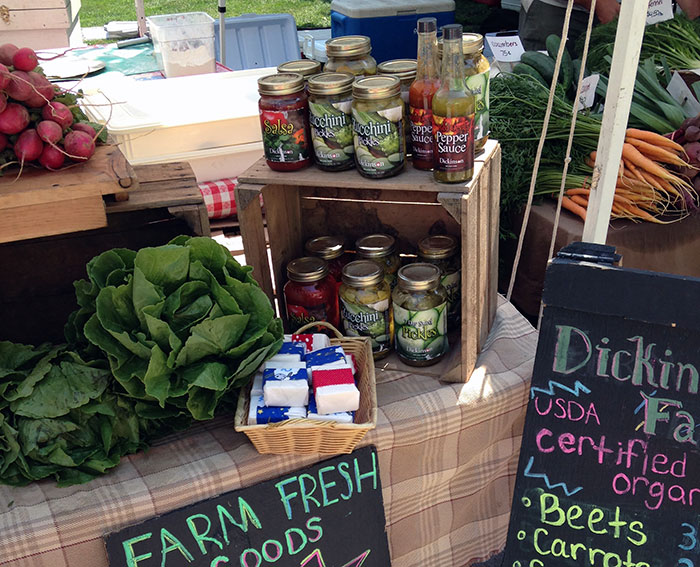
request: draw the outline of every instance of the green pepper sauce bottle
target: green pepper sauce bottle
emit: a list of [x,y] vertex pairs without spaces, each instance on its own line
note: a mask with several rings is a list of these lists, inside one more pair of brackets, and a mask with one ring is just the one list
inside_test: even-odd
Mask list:
[[473,177],[474,161],[474,139],[475,99],[472,93],[465,88],[462,42],[462,26],[458,24],[451,24],[443,27],[443,51],[441,85],[432,100],[434,151],[434,177],[437,182],[456,183],[468,182]]

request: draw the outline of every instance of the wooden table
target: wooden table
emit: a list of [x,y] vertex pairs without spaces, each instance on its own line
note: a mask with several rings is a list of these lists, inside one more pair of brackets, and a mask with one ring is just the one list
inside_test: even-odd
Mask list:
[[[461,244],[462,284],[462,302],[461,351],[441,378],[452,381],[466,381],[470,375],[493,320],[496,307],[498,251],[500,176],[500,145],[490,140],[475,161],[474,176],[468,184],[436,184],[431,172],[416,170],[409,163],[403,172],[394,177],[376,180],[364,178],[356,171],[324,172],[313,166],[297,172],[274,172],[262,158],[240,176],[235,197],[247,263],[255,268],[253,274],[272,300],[276,298],[282,312],[281,291],[286,280],[286,265],[293,259],[304,255],[304,243],[310,238],[323,235],[342,235],[350,248],[358,237],[373,233],[385,233],[396,237],[398,253],[415,254],[419,240],[430,234],[453,234]],[[271,260],[269,264],[260,198],[261,193],[264,201]]]

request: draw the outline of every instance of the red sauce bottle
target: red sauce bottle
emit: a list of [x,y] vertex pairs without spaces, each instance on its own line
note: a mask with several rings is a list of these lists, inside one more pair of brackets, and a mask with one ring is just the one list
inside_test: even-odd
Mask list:
[[308,116],[308,99],[303,76],[296,73],[280,73],[260,78],[257,83],[260,95],[259,110],[265,156],[269,168],[278,171],[293,171],[301,169],[311,164],[311,140]]
[[284,286],[283,290],[288,321],[292,332],[308,323],[315,321],[326,321],[337,327],[339,326],[338,296],[336,283],[329,275],[328,263],[320,257],[303,257],[294,260],[287,265],[287,273],[289,280]]

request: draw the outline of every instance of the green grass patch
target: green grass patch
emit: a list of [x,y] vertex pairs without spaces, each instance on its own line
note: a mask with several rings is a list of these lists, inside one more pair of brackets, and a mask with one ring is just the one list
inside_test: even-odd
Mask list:
[[[242,2],[230,0],[227,4],[226,17],[232,17],[247,13],[267,14],[280,13],[292,13],[299,29],[330,27],[330,0],[249,0]],[[133,0],[83,0],[80,14],[81,26],[86,27],[100,27],[111,21],[136,21],[136,12]],[[217,3],[213,0],[150,0],[144,3],[146,16],[189,12],[205,12],[218,19]]]

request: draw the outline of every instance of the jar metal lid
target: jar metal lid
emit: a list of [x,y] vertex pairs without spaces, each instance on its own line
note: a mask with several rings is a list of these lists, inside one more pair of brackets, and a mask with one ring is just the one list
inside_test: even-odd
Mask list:
[[344,265],[342,272],[342,282],[350,286],[363,288],[379,284],[384,280],[384,273],[382,267],[370,260],[356,260]]
[[346,73],[341,73],[329,72],[327,73],[321,73],[309,78],[308,83],[309,92],[313,94],[326,95],[350,93],[352,89],[352,84],[356,76]]
[[305,247],[306,252],[310,255],[319,257],[325,260],[330,260],[341,256],[344,251],[344,245],[343,240],[335,236],[321,236],[309,240],[306,242]]
[[301,59],[287,62],[278,65],[277,70],[280,73],[297,73],[305,77],[311,76],[321,72],[321,64],[320,62],[308,59]]
[[[484,47],[484,40],[482,34],[472,33],[464,33],[462,36],[462,50],[464,55],[471,55],[482,52]],[[438,38],[438,53],[441,58],[444,45],[442,38]]]
[[400,95],[401,89],[401,83],[398,77],[390,75],[380,75],[376,76],[366,77],[355,80],[352,87],[353,96],[358,99],[369,100],[389,98]]
[[356,241],[356,250],[359,255],[365,258],[374,258],[387,256],[393,253],[395,248],[395,240],[392,236],[384,234],[372,234],[361,238]]
[[441,270],[433,264],[425,263],[414,263],[401,267],[398,272],[398,286],[402,289],[409,291],[428,291],[437,288],[440,282]]
[[326,42],[326,52],[329,57],[348,57],[371,53],[371,42],[369,36],[355,35],[350,35],[334,38]]
[[419,256],[428,259],[441,259],[448,258],[454,255],[457,249],[457,240],[453,237],[449,235],[436,235],[423,238],[418,245]]
[[323,258],[309,256],[298,258],[290,262],[287,266],[287,274],[289,279],[296,282],[307,283],[317,281],[322,279],[328,275],[329,270],[327,262]]
[[304,77],[297,73],[277,73],[279,74],[265,76],[258,79],[258,89],[260,94],[267,95],[282,95],[295,93],[303,90],[305,86]]
[[397,59],[380,63],[377,68],[378,73],[382,75],[392,75],[398,77],[401,81],[411,80],[416,77],[417,69],[417,61],[414,59]]

